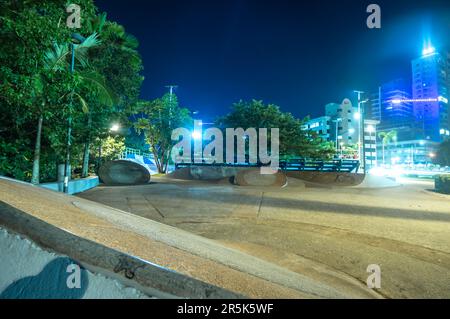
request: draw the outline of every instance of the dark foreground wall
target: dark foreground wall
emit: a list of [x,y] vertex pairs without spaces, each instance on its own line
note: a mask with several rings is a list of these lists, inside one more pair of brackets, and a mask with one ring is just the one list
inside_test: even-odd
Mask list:
[[[8,231],[29,239],[43,249],[68,257],[55,260],[46,267],[36,276],[23,278],[8,287],[2,294],[3,298],[16,297],[22,292],[24,298],[29,298],[34,296],[29,294],[22,288],[37,286],[58,289],[65,286],[65,280],[56,280],[55,271],[65,273],[68,263],[76,263],[91,271],[119,281],[123,285],[135,288],[149,296],[160,298],[238,298],[239,295],[192,278],[149,262],[127,255],[116,250],[74,235],[34,217],[5,203],[0,200],[0,227]],[[71,298],[77,298],[82,297],[83,291],[74,292],[64,288],[64,291],[48,291],[34,297],[58,298],[64,297]],[[83,268],[82,273],[82,283],[87,284]],[[30,262],[26,256],[20,263]],[[65,291],[66,295],[60,296]]]

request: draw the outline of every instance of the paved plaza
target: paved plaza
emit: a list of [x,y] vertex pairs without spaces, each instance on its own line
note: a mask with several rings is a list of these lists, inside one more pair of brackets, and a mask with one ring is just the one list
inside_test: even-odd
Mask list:
[[365,287],[368,274],[365,269],[371,264],[380,265],[382,273],[382,288],[376,292],[381,296],[389,298],[450,298],[450,196],[438,194],[428,190],[434,186],[429,182],[415,182],[407,181],[400,187],[376,188],[331,187],[315,185],[306,185],[299,180],[292,179],[286,188],[239,187],[222,182],[187,181],[156,177],[151,184],[142,186],[112,187],[99,187],[78,196],[97,202],[205,237],[224,245],[279,266],[350,294],[370,296]]

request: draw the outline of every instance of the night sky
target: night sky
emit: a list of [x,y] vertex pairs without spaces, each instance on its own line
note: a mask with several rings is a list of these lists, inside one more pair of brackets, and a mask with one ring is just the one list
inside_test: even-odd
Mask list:
[[[354,0],[335,1],[325,0],[161,0],[96,0],[99,10],[108,12],[109,18],[123,24],[128,32],[136,36],[140,42],[140,52],[143,58],[145,80],[142,91],[142,99],[152,99],[162,95],[167,84],[176,84],[181,105],[200,112],[200,118],[209,119],[227,112],[231,104],[241,99],[261,99],[268,103],[279,104],[283,111],[288,111],[299,117],[324,115],[324,104],[331,102],[341,102],[344,97],[353,97],[351,92],[356,89],[368,91],[375,90],[381,83],[401,77],[410,78],[410,60],[420,55],[425,41],[430,40],[437,49],[446,49],[450,47],[450,1]],[[382,29],[368,29],[366,25],[366,8],[371,2],[381,5]]]

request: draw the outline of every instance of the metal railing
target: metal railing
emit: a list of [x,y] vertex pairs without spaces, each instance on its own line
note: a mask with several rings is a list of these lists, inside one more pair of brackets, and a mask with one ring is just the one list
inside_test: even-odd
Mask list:
[[308,171],[343,172],[356,172],[359,170],[360,162],[359,160],[333,160],[329,161],[317,160],[309,160],[303,159],[297,158],[299,159],[293,159],[282,161],[280,163],[280,169],[288,171]]
[[[333,160],[329,161],[317,160],[307,160],[298,158],[300,159],[292,159],[280,161],[280,169],[284,171],[312,171],[335,172],[358,172],[360,165],[359,160]],[[195,163],[179,163],[175,165],[176,169],[195,166],[212,167],[261,167],[265,165],[259,164],[251,164],[241,163],[235,164],[231,163],[217,164]]]
[[152,159],[154,158],[153,154],[146,152],[142,152],[141,150],[127,147],[121,154],[120,157],[120,159],[124,159],[132,157],[129,155],[136,156],[141,156],[144,158]]

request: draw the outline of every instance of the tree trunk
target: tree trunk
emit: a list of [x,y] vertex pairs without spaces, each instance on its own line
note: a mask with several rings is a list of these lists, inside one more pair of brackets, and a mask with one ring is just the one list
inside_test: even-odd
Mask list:
[[88,177],[89,173],[89,167],[90,147],[90,140],[91,134],[90,132],[92,124],[92,118],[90,113],[89,112],[88,119],[88,135],[84,148],[83,160],[82,171],[82,178],[84,178]]
[[85,142],[84,149],[83,159],[82,172],[82,178],[84,178],[88,177],[89,173],[89,165],[90,147],[90,143],[89,139]]
[[165,159],[166,155],[166,151],[163,149],[161,152],[161,157],[160,162],[159,160],[160,166],[159,173],[161,174],[165,174],[166,158]]
[[38,125],[36,138],[34,155],[33,166],[31,183],[36,185],[39,184],[40,180],[40,164],[41,142],[42,129],[43,119],[43,115],[41,114],[38,121]]
[[161,174],[162,172],[162,168],[158,155],[158,153],[154,147],[152,147],[152,153],[153,153],[156,166],[157,166],[158,172],[159,173]]
[[171,152],[169,151],[167,155],[168,155],[167,158],[167,160],[165,164],[164,173],[167,174],[168,172],[168,166],[170,162]]
[[101,140],[98,149],[97,165],[96,172],[97,176],[99,173],[99,172],[101,165],[102,159],[101,161],[102,153],[102,149]]

